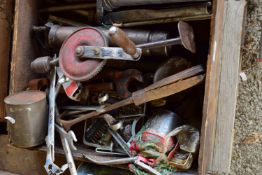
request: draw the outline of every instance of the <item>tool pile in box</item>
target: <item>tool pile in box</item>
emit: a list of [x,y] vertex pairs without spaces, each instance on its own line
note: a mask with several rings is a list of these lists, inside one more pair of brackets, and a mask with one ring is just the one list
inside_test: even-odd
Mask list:
[[[33,147],[41,144],[45,141],[47,149],[45,168],[48,174],[62,174],[68,167],[72,175],[78,174],[75,166],[72,152],[79,148],[73,144],[77,141],[77,134],[79,144],[93,150],[97,156],[82,153],[85,159],[95,164],[112,166],[121,165],[137,175],[152,174],[172,174],[176,172],[189,170],[197,157],[199,145],[199,128],[194,127],[176,112],[182,102],[193,100],[190,94],[203,84],[204,76],[204,70],[202,66],[186,57],[176,55],[177,50],[181,51],[192,57],[197,53],[193,27],[187,21],[210,19],[211,2],[200,0],[137,0],[133,1],[121,0],[99,0],[93,2],[66,0],[62,1],[48,0],[46,8],[40,9],[40,20],[43,25],[32,26],[32,32],[38,44],[40,56],[31,63],[31,69],[42,78],[30,80],[27,91],[8,96],[5,100],[8,115],[6,118],[9,122],[9,133],[12,144],[19,147]],[[59,134],[66,158],[67,164],[59,168],[55,163],[55,141],[57,136],[55,130]],[[187,110],[191,111],[190,104]]]

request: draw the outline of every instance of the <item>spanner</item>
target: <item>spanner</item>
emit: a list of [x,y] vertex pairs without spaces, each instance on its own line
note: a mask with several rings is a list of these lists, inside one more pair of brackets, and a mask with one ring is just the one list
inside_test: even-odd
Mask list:
[[55,97],[56,97],[55,93],[56,87],[55,89],[56,81],[56,67],[54,67],[51,71],[50,80],[49,99],[49,110],[48,129],[48,134],[46,138],[47,152],[46,161],[44,166],[48,174],[49,175],[57,174],[56,175],[63,173],[65,171],[66,167],[64,166],[63,165],[61,169],[56,165],[54,164],[55,156],[54,157],[55,137]]
[[77,175],[77,171],[76,168],[72,154],[71,149],[73,150],[77,150],[78,149],[74,146],[74,142],[78,141],[77,140],[75,135],[73,131],[71,130],[68,132],[66,132],[63,128],[56,124],[56,130],[59,132],[62,144],[66,157],[68,167],[71,175]]

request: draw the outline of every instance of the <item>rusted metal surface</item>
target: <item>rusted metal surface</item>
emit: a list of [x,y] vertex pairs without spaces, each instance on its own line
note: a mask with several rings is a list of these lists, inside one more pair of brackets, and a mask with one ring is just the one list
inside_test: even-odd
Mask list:
[[3,121],[4,119],[5,112],[3,98],[8,95],[9,69],[10,54],[11,48],[11,35],[13,19],[12,12],[13,12],[14,2],[13,0],[1,0],[0,3],[0,54],[0,103],[0,121]]
[[172,38],[170,39],[157,41],[149,43],[141,44],[135,46],[139,48],[144,48],[148,49],[161,47],[173,45],[178,45],[180,44],[185,48],[193,53],[197,52],[196,51],[195,40],[193,29],[188,23],[181,21],[178,23],[178,27],[179,35],[177,38]]
[[[170,38],[170,32],[155,30],[132,29],[123,29],[123,30],[129,39],[131,40],[136,44],[140,44],[158,41],[163,40]],[[49,32],[48,36],[48,40],[49,44],[52,49],[56,49],[60,48],[64,40],[74,32],[82,27],[61,26],[57,25],[52,25]],[[163,47],[151,49],[144,49],[143,51],[143,55],[146,56],[162,56],[166,57],[170,55],[171,48],[167,46],[168,47]],[[108,30],[102,27],[98,27],[105,35],[108,40],[109,44],[114,46],[114,44],[110,40],[108,35]]]
[[192,27],[186,23],[181,21],[181,22],[178,23],[178,29],[180,36],[182,45],[187,49],[193,53],[197,52],[196,51],[195,41],[194,32]]
[[[174,75],[170,76],[155,83],[141,90],[132,93],[132,96],[126,99],[107,106],[101,109],[81,116],[75,119],[71,120],[67,120],[59,119],[59,123],[67,130],[68,130],[74,125],[87,119],[99,116],[99,115],[131,104],[140,105],[150,101],[166,97],[182,91],[194,86],[200,83],[204,80],[204,75],[201,75],[190,78],[187,78],[202,72],[202,67],[196,66],[194,67],[186,70]],[[186,80],[181,80],[184,79]],[[177,81],[180,80],[182,81]]]
[[127,0],[102,0],[103,4],[103,8],[105,8],[105,10],[112,11],[110,10],[116,9],[122,7],[138,6],[145,5],[162,4],[170,4],[174,3],[189,2],[195,2],[204,1],[202,0],[153,0],[155,1],[149,0],[135,0],[131,1]]
[[74,32],[81,28],[77,27],[65,26],[55,25],[51,25],[50,30],[48,36],[48,42],[50,46],[50,47],[55,48],[60,48],[65,39],[69,36]]
[[83,44],[87,45],[96,46],[107,46],[107,41],[103,35],[100,31],[94,28],[83,28],[76,31],[65,40],[60,50],[59,55],[59,64],[64,74],[71,79],[78,81],[82,81],[91,79],[92,78],[99,73],[105,64],[107,60],[95,60],[91,59],[83,61],[82,61],[76,56],[75,51],[78,46]]
[[112,81],[114,82],[116,88],[117,94],[120,98],[126,98],[131,96],[132,92],[130,92],[130,89],[137,89],[140,87],[136,87],[136,85],[143,84],[143,77],[141,72],[135,69],[129,69],[124,71],[120,71],[111,69],[109,69],[101,72],[95,79],[100,79]]
[[88,9],[92,8],[91,9],[96,7],[96,4],[94,3],[86,3],[82,4],[68,5],[59,6],[49,7],[45,9],[41,9],[40,12],[62,12],[75,10],[84,9]]
[[32,29],[31,31],[32,26],[37,24],[36,20],[37,16],[37,5],[40,1],[30,0],[24,1],[20,0],[16,0],[15,12],[14,27],[13,37],[12,56],[11,66],[10,79],[10,93],[12,94],[16,92],[20,91],[26,88],[28,81],[36,77],[32,72],[28,70],[32,61],[36,56],[36,52],[37,50],[34,38],[32,34]]
[[149,9],[144,8],[140,9],[132,9],[105,13],[103,17],[102,15],[100,21],[104,23],[105,24],[113,24],[117,26],[126,27],[130,27],[137,26],[154,24],[169,23],[173,22],[182,21],[201,20],[208,19],[211,17],[211,13],[210,9],[211,7],[211,3],[209,2],[201,2],[201,3],[185,5],[180,6],[182,5],[174,6],[175,7],[170,6],[166,8],[160,9],[153,9],[155,8]]
[[154,75],[154,82],[158,81],[166,77],[176,73],[190,67],[191,63],[186,59],[181,57],[173,57],[175,58],[171,58],[157,69]]
[[46,56],[37,58],[32,62],[31,63],[31,70],[37,73],[48,73],[50,71],[51,67],[52,66],[57,64],[58,63],[58,59],[54,59],[54,60],[49,56]]
[[44,91],[49,85],[49,79],[45,78],[42,78],[38,79],[33,79],[29,81],[27,89],[30,90],[42,90]]
[[6,97],[4,101],[6,105],[6,111],[7,115],[6,119],[8,119],[8,133],[10,137],[10,142],[15,146],[24,148],[28,148],[40,145],[44,142],[46,134],[47,128],[47,108],[46,93],[39,91],[22,91],[24,92],[17,93],[13,95]]

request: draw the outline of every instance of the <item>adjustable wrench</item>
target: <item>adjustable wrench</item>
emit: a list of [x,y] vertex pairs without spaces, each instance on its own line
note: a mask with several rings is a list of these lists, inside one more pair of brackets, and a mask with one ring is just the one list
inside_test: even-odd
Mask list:
[[66,157],[68,167],[71,175],[77,175],[77,172],[73,157],[71,152],[71,148],[73,150],[76,150],[76,147],[74,146],[74,142],[78,141],[77,140],[75,135],[73,131],[66,132],[63,128],[56,124],[56,130],[59,132],[62,144]]

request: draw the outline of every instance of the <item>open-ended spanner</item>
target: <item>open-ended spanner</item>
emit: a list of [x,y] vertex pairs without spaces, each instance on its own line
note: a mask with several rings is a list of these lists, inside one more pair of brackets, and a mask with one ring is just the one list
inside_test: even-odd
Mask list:
[[77,140],[75,135],[73,131],[66,132],[63,128],[56,124],[55,126],[57,131],[59,132],[62,144],[65,154],[67,162],[68,167],[71,175],[77,175],[77,171],[76,168],[72,154],[71,150],[76,150],[78,149],[74,146],[74,142],[78,141]]
[[47,170],[48,175],[57,175],[62,173],[65,171],[66,167],[64,166],[61,168],[59,168],[55,163],[54,165],[55,155],[55,150],[54,152],[55,144],[55,104],[56,92],[55,94],[56,88],[55,89],[56,83],[56,67],[54,67],[51,71],[50,76],[50,80],[49,99],[49,110],[48,129],[48,133],[46,137],[47,152],[45,165],[44,165],[46,172]]

